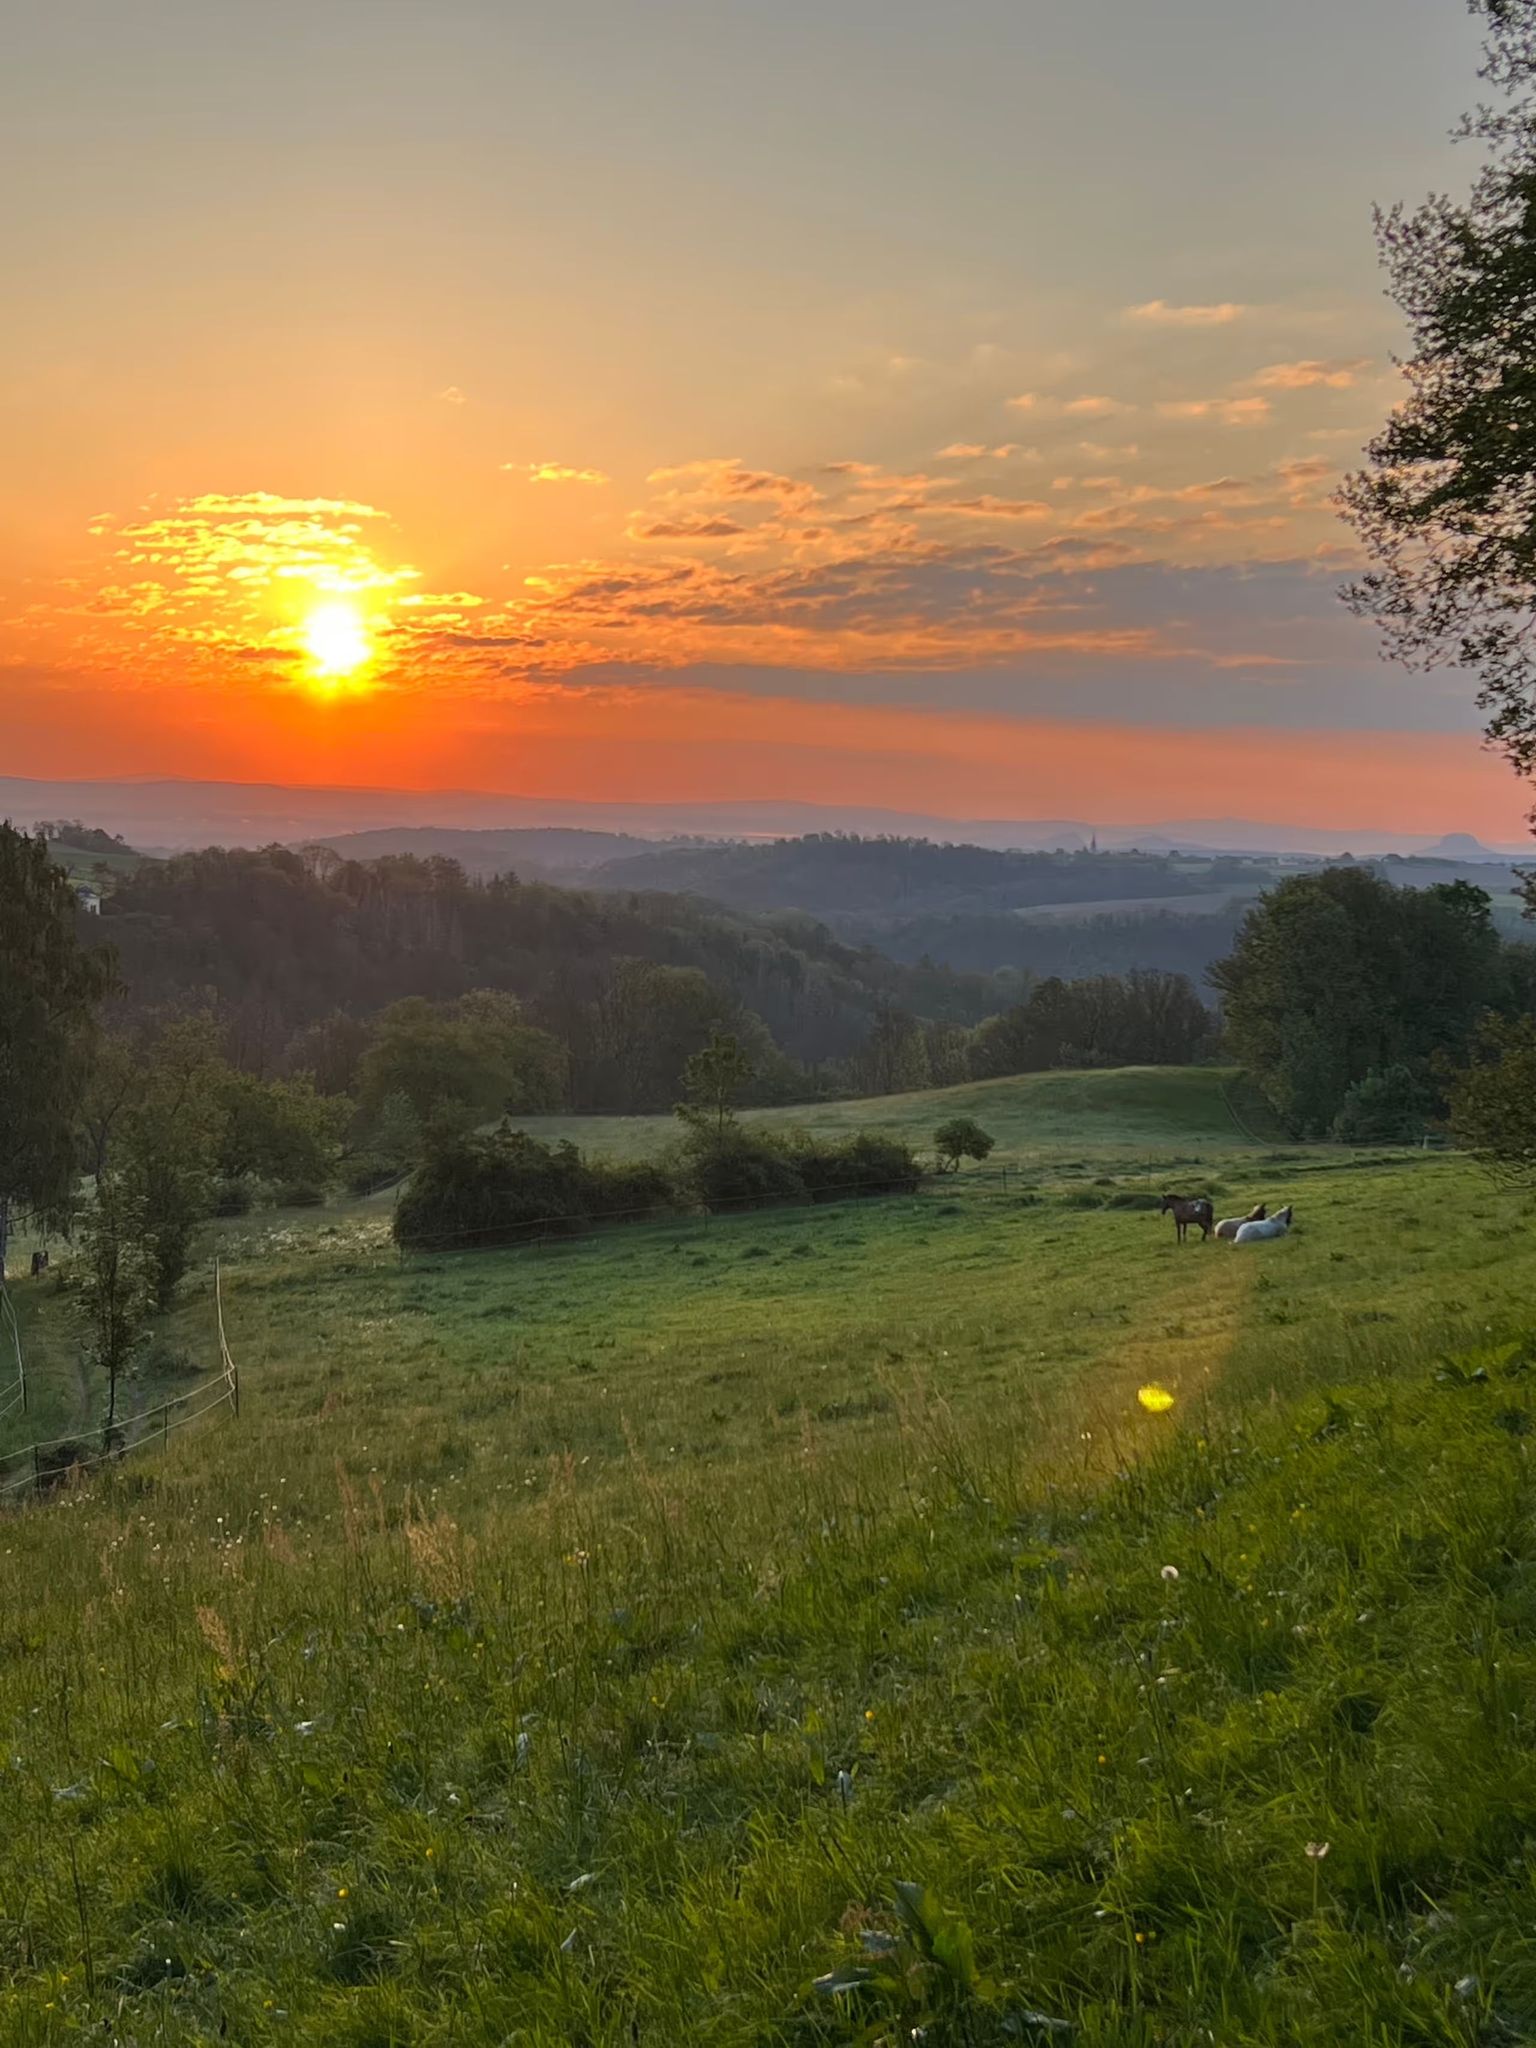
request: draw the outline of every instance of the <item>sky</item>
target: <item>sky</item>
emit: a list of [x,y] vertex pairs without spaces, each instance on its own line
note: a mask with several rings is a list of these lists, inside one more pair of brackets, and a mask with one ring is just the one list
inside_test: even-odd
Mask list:
[[183,776],[658,802],[757,797],[1112,823],[1207,814],[1518,839],[1530,795],[1480,744],[1470,679],[1395,670],[1336,595],[1356,560],[1330,495],[1396,397],[1399,327],[1374,263],[1372,204],[1465,184],[1473,163],[1445,137],[1475,92],[1476,30],[1457,0],[1073,0],[269,0],[260,8],[218,0],[0,0],[0,266],[0,773]]

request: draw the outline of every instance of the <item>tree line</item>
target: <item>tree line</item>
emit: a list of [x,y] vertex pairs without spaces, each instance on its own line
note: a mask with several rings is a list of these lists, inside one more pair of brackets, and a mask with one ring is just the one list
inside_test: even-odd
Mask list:
[[[1413,1140],[1466,1102],[1471,1068],[1483,1071],[1479,1087],[1486,1098],[1489,1071],[1536,1026],[1536,947],[1500,939],[1488,895],[1463,881],[1402,891],[1361,868],[1332,868],[1279,883],[1246,915],[1232,954],[1211,971],[1223,999],[1225,1046],[1243,1063],[1285,1125],[1298,1136],[1368,1143]],[[1488,1130],[1467,1130],[1474,1149],[1485,1151]]]

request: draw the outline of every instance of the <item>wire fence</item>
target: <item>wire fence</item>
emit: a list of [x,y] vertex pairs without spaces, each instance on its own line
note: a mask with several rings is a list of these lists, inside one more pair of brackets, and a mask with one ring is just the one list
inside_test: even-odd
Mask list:
[[28,1404],[24,1353],[19,1323],[13,1303],[0,1275],[0,1328],[4,1329],[15,1364],[15,1379],[0,1394],[0,1424],[18,1412],[25,1414]]
[[[227,1341],[223,1310],[221,1265],[214,1263],[214,1305],[219,1364],[217,1370],[193,1386],[149,1408],[92,1429],[34,1443],[0,1456],[0,1507],[22,1506],[28,1497],[43,1498],[100,1467],[138,1451],[165,1446],[172,1435],[207,1414],[225,1407],[237,1418],[240,1411],[239,1372]],[[9,1319],[15,1331],[14,1308]]]

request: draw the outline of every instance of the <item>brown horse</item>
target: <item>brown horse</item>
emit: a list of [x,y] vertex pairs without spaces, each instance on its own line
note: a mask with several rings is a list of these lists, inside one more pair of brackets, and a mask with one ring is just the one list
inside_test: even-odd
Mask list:
[[1201,1228],[1203,1241],[1210,1239],[1214,1226],[1214,1208],[1209,1198],[1166,1193],[1161,1199],[1159,1213],[1172,1213],[1175,1221],[1177,1242],[1184,1243],[1188,1228],[1193,1224]]

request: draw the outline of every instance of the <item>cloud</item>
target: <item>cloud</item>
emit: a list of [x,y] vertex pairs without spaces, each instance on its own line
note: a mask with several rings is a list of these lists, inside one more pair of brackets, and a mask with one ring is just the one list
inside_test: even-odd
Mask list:
[[1261,397],[1243,397],[1172,401],[1159,403],[1156,410],[1165,419],[1186,420],[1212,419],[1227,426],[1241,427],[1261,424],[1270,415],[1269,401]]
[[1142,324],[1191,328],[1207,328],[1229,325],[1243,317],[1248,310],[1246,306],[1231,302],[1201,305],[1173,305],[1162,299],[1156,299],[1147,303],[1126,308],[1123,315],[1125,319]]
[[720,515],[710,516],[700,514],[633,524],[628,529],[632,537],[639,539],[708,539],[734,537],[750,531],[739,522]]
[[972,498],[933,500],[930,509],[937,513],[1009,520],[1038,520],[1052,517],[1052,508],[1043,502],[1030,500],[1010,500],[990,494],[981,494]]
[[579,468],[552,461],[541,461],[528,463],[504,463],[501,468],[506,472],[525,475],[531,483],[565,483],[592,486],[606,486],[611,480],[606,473],[594,468]]
[[1334,465],[1319,457],[1285,459],[1277,467],[1279,476],[1288,484],[1297,486],[1326,479],[1335,474]]
[[983,443],[956,442],[950,444],[938,451],[937,460],[964,461],[985,459],[996,460],[1007,460],[1028,452],[1021,443],[1011,442],[989,446]]
[[450,385],[436,394],[437,401],[456,407],[463,406],[468,402],[466,394],[458,387]]
[[1030,411],[1036,407],[1038,400],[1037,394],[1033,392],[1024,392],[1009,398],[1006,402],[1011,409],[1022,411]]
[[1332,389],[1347,389],[1354,385],[1360,373],[1373,365],[1369,357],[1344,360],[1305,360],[1267,365],[1248,381],[1256,389],[1290,391],[1321,387]]
[[1088,418],[1106,418],[1132,412],[1136,408],[1127,402],[1100,395],[1086,395],[1067,402],[1062,409],[1068,416]]

